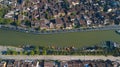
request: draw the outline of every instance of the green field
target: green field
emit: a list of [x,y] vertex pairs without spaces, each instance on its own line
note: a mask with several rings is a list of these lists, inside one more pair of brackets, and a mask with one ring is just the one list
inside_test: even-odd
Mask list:
[[19,32],[11,31],[0,30],[0,45],[11,45],[16,46],[21,45],[25,45],[29,44],[39,46],[39,45],[44,46],[54,45],[57,46],[72,46],[74,45],[76,47],[81,47],[85,46],[94,45],[102,42],[108,40],[114,41],[120,43],[120,35],[115,33],[116,32],[112,30],[106,31],[102,31],[86,32],[82,32],[66,33],[52,34],[42,35],[38,35],[23,33]]

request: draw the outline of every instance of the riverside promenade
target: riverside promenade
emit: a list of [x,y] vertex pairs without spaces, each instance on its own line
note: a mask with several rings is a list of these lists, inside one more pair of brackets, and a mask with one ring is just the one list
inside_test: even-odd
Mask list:
[[17,26],[7,25],[0,25],[0,29],[7,30],[11,30],[21,32],[27,33],[38,34],[49,34],[62,33],[75,32],[82,32],[95,31],[109,30],[119,30],[120,29],[120,25],[113,25],[100,27],[96,27],[94,28],[90,27],[84,28],[70,29],[66,29],[60,30],[62,29],[58,30],[52,30],[40,31],[42,30],[37,31],[31,28],[23,28],[18,26],[17,28]]
[[65,61],[69,60],[67,61],[72,60],[99,60],[99,59],[103,60],[107,60],[108,59],[113,61],[120,60],[120,57],[108,56],[77,56],[65,55],[67,56],[59,55],[32,55],[34,56],[30,55],[31,56],[27,55],[0,55],[0,59],[9,59],[22,60],[29,59],[34,60],[38,59],[39,60],[62,60],[60,61],[65,60]]

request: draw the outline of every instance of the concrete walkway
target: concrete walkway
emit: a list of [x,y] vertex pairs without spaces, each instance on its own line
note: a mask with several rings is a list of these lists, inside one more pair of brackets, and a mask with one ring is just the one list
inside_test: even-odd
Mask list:
[[56,55],[36,55],[32,56],[22,55],[0,55],[0,58],[3,59],[14,59],[18,60],[27,59],[31,59],[35,60],[33,59],[46,60],[80,60],[78,59],[83,60],[99,60],[97,59],[107,60],[108,59],[113,61],[120,60],[120,57],[106,56],[108,57],[104,56],[70,56]]

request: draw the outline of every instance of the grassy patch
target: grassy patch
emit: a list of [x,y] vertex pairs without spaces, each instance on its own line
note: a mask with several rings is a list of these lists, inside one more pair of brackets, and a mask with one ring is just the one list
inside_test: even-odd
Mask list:
[[66,33],[53,34],[43,35],[37,35],[24,33],[12,31],[0,30],[0,45],[11,45],[16,46],[21,45],[25,45],[29,44],[37,46],[41,45],[42,46],[54,45],[57,46],[72,46],[74,45],[76,47],[81,47],[91,45],[97,44],[104,41],[109,40],[114,41],[120,43],[120,35],[116,34],[115,31],[111,30],[106,31],[102,31],[82,32]]

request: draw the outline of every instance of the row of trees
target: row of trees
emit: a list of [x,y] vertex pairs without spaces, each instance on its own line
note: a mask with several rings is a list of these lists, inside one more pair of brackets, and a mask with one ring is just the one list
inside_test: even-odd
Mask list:
[[103,55],[108,56],[106,55],[120,56],[120,48],[119,47],[115,47],[115,43],[111,41],[106,41],[102,43],[101,42],[102,46],[98,45],[97,47],[96,45],[92,47],[84,47],[84,49],[82,48],[75,48],[74,46],[68,47],[63,47],[63,48],[52,46],[45,47],[41,46],[29,46],[31,45],[25,46],[22,48],[25,50],[21,51],[17,52],[18,51],[12,50],[8,50],[6,54],[11,55],[18,55],[16,54],[23,55]]
[[18,51],[12,50],[8,50],[5,55],[47,55],[46,50],[45,50],[42,52],[35,51],[31,50],[30,52],[26,51]]
[[45,50],[45,49],[41,51],[37,50],[32,50],[28,52],[29,51],[22,51],[18,52],[13,50],[8,50],[6,54],[7,55],[101,55],[108,56],[106,55],[120,56],[120,52],[119,49],[116,49],[110,52],[104,51],[91,51],[93,52],[89,51],[53,51]]

